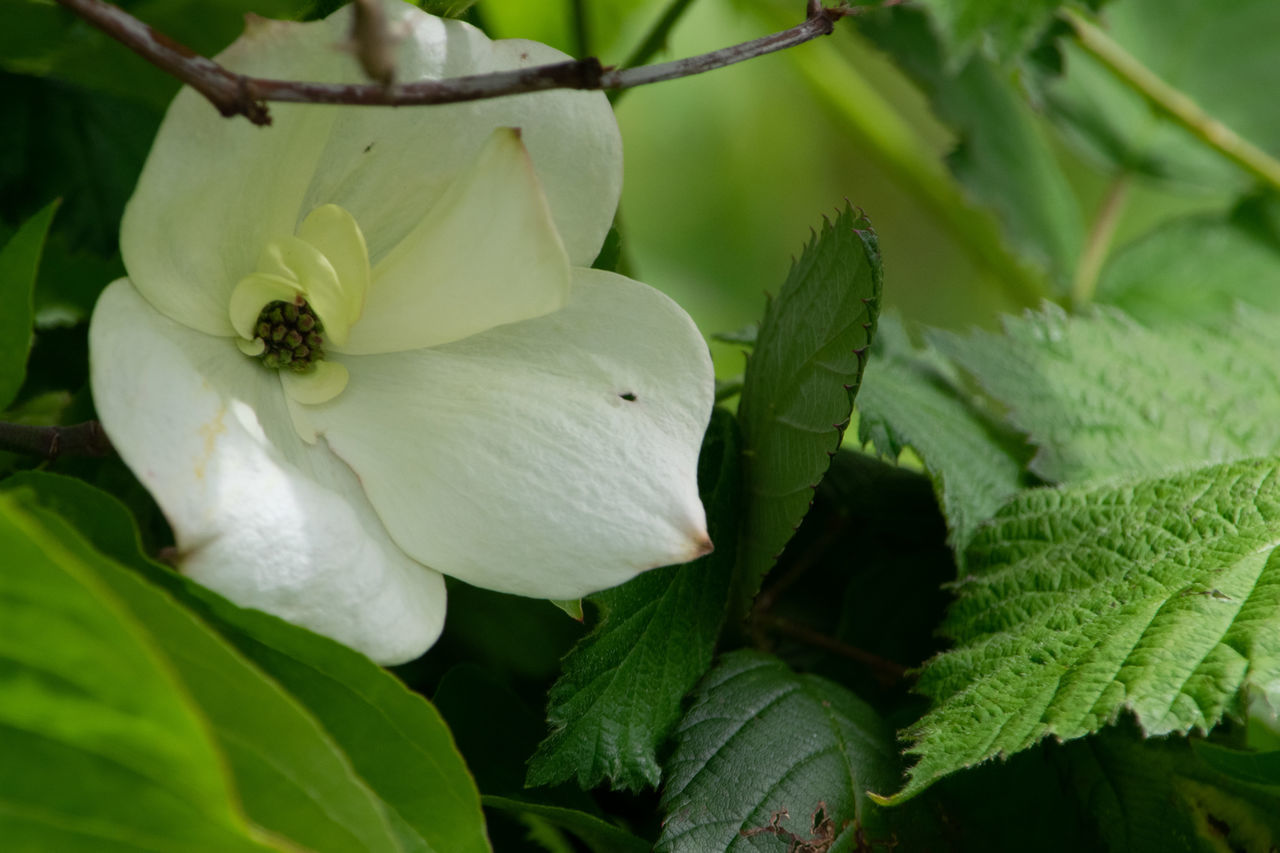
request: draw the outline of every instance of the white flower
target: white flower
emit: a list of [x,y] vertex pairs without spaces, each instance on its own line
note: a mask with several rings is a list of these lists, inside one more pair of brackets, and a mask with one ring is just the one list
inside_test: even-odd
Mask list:
[[[273,105],[269,129],[224,119],[195,93],[184,89],[168,112],[123,220],[121,242],[128,277],[109,285],[95,310],[90,335],[93,390],[100,418],[122,457],[156,498],[175,531],[182,571],[245,606],[259,608],[349,644],[385,664],[412,659],[434,643],[444,621],[443,572],[488,589],[565,600],[620,583],[647,568],[691,559],[710,549],[696,486],[697,451],[712,406],[712,374],[706,347],[687,315],[657,291],[621,276],[588,269],[609,228],[621,186],[620,140],[609,105],[600,93],[556,92],[439,107],[386,108]],[[408,34],[398,46],[398,81],[446,77],[562,60],[564,55],[532,41],[492,41],[465,23],[438,20],[397,2],[389,12]],[[350,26],[346,10],[313,24],[258,22],[218,59],[237,71],[265,77],[351,83],[362,78],[352,58],[334,49]]]

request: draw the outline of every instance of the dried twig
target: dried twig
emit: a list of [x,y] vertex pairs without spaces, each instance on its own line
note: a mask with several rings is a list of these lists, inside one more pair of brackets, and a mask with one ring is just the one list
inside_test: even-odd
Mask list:
[[0,422],[0,450],[42,457],[52,461],[60,456],[77,456],[100,457],[110,455],[115,451],[98,421],[87,421],[69,426],[37,426]]
[[508,71],[396,84],[329,84],[256,78],[237,74],[158,32],[121,9],[102,0],[56,0],[65,7],[166,72],[200,92],[225,116],[243,115],[256,124],[270,124],[267,102],[400,106],[456,103],[552,89],[619,90],[694,75],[788,48],[831,33],[836,21],[857,11],[844,5],[825,9],[815,0],[807,2],[807,17],[802,23],[783,31],[709,53],[670,62],[625,69],[606,68],[592,58]]

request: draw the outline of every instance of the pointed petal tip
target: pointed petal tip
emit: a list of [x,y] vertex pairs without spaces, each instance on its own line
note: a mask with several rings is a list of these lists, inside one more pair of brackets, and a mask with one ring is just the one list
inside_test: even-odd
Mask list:
[[689,555],[686,562],[691,562],[705,556],[709,555],[715,550],[714,545],[706,531],[699,531],[693,535],[691,539]]

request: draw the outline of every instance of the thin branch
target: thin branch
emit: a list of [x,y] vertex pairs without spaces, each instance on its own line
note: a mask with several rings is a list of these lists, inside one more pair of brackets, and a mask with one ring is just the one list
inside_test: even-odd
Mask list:
[[98,421],[88,421],[70,426],[37,426],[0,422],[0,450],[42,457],[50,461],[62,456],[104,457],[113,454],[114,450]]
[[845,643],[802,625],[774,616],[765,616],[761,621],[764,627],[808,645],[815,646],[866,666],[879,681],[888,686],[899,683],[907,677],[907,667],[860,648]]
[[1063,8],[1058,13],[1073,29],[1080,45],[1158,110],[1167,115],[1202,141],[1272,188],[1280,190],[1280,162],[1255,146],[1208,113],[1183,92],[1164,81],[1100,29],[1071,9]]
[[56,0],[139,55],[204,95],[225,116],[243,115],[260,126],[271,122],[266,102],[399,106],[456,103],[552,89],[619,90],[698,74],[795,46],[832,32],[836,21],[855,12],[849,7],[824,8],[810,1],[808,17],[802,23],[783,31],[709,53],[670,62],[627,69],[606,69],[594,58],[493,73],[382,86],[375,84],[328,84],[256,78],[236,74],[158,32],[121,9],[100,0]]
[[1079,310],[1091,302],[1101,270],[1116,232],[1126,200],[1131,182],[1129,173],[1122,171],[1109,184],[1092,225],[1076,268],[1071,291],[1071,302],[1073,309]]

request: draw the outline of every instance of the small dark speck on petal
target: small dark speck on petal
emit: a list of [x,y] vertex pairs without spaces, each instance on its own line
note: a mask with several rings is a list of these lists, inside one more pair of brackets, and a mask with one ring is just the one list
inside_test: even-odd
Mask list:
[[637,396],[634,393],[628,392],[617,395],[622,399],[629,402],[634,402],[637,400]]
[[363,149],[363,153],[367,153],[373,148],[375,143],[371,142]]

